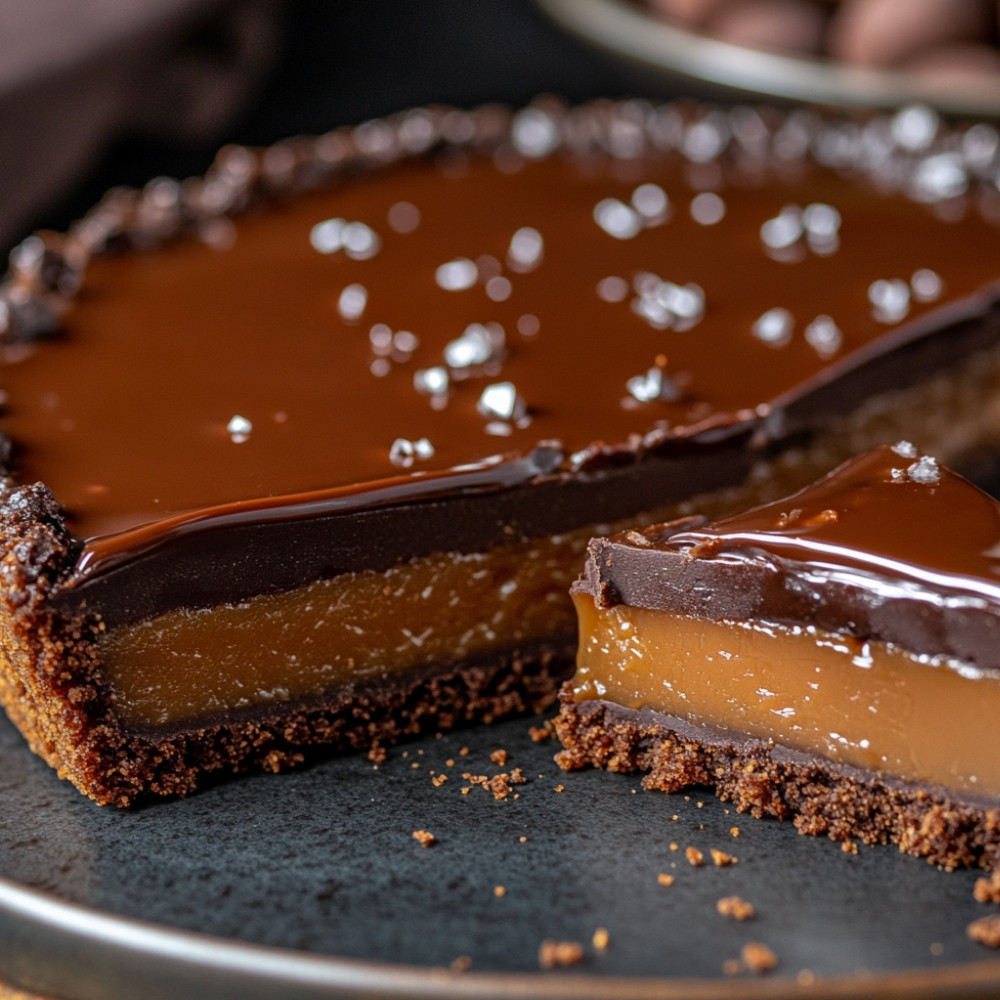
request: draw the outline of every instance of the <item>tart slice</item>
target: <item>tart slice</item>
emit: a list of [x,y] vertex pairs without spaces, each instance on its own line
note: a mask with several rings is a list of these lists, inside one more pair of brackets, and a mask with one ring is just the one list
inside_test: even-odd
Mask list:
[[567,770],[591,764],[618,771],[644,771],[646,788],[674,791],[696,784],[712,786],[720,797],[753,814],[792,818],[799,831],[844,840],[897,843],[901,849],[947,867],[1000,861],[1000,758],[996,725],[1000,705],[1000,503],[903,441],[848,462],[814,484],[785,499],[712,523],[694,518],[596,540],[573,592],[581,627],[577,673],[563,694],[558,730],[565,748],[558,759]]

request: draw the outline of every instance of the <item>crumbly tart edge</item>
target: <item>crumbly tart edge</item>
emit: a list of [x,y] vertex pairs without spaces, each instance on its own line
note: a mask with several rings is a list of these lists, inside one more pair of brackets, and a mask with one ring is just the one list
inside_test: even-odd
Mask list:
[[114,699],[103,680],[98,642],[102,629],[100,620],[54,613],[47,601],[52,590],[75,562],[78,545],[67,532],[59,509],[43,484],[23,487],[0,485],[0,702],[33,751],[96,803],[128,806],[147,796],[184,796],[209,781],[241,772],[286,770],[303,763],[318,750],[373,749],[416,734],[548,707],[572,665],[573,639],[565,637],[527,648],[494,652],[479,662],[457,665],[434,664],[390,681],[340,690],[325,701],[279,706],[272,712],[207,721],[182,730],[159,733],[126,733],[115,713]]
[[942,789],[918,787],[831,763],[755,739],[700,730],[660,714],[634,710],[600,700],[576,701],[568,684],[562,689],[555,731],[564,748],[556,755],[557,764],[567,771],[592,766],[619,773],[643,772],[642,787],[671,793],[694,786],[711,788],[718,798],[755,817],[790,819],[800,834],[825,835],[834,841],[897,845],[901,851],[948,869],[967,867],[997,868],[1000,864],[1000,806],[957,800]]

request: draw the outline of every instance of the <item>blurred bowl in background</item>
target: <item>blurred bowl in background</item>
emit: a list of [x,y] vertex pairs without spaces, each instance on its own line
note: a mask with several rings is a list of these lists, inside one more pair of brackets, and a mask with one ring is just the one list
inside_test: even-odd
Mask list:
[[843,108],[890,109],[913,103],[925,103],[947,114],[977,117],[1000,117],[1000,79],[929,79],[903,70],[857,68],[826,60],[794,57],[756,50],[711,38],[664,22],[647,11],[641,3],[624,0],[536,0],[540,7],[556,22],[576,36],[641,68],[648,87],[675,95],[683,87],[696,96],[723,98],[761,98],[814,103]]

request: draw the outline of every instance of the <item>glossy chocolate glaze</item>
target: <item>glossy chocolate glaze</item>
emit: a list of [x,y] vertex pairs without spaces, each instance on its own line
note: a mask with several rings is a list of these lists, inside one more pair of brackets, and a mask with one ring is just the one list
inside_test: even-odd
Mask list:
[[[534,108],[508,119],[425,113],[421,156],[406,152],[413,116],[332,134],[310,148],[311,164],[327,156],[327,188],[255,206],[232,219],[217,211],[196,212],[226,170],[180,190],[158,186],[122,203],[140,221],[180,198],[186,227],[206,236],[94,259],[54,338],[14,341],[3,349],[4,431],[15,444],[13,471],[21,481],[44,480],[84,544],[67,588],[101,608],[120,601],[111,619],[135,619],[167,605],[218,600],[218,561],[230,564],[229,598],[360,567],[376,568],[444,546],[465,550],[610,519],[739,479],[751,462],[747,447],[815,423],[886,386],[905,383],[964,350],[996,340],[997,190],[975,180],[986,168],[961,152],[961,135],[944,133],[917,153],[883,119],[867,126],[739,111],[657,109],[635,103],[567,111]],[[436,396],[414,388],[417,373],[444,365],[445,351],[474,323],[494,348],[485,363],[449,366],[450,388]],[[311,240],[312,227],[332,218],[355,224],[356,249],[320,252]],[[481,412],[486,387],[510,383],[518,399],[508,419]],[[248,173],[276,171],[285,161],[273,151],[249,162]],[[806,229],[790,207],[819,209]],[[895,281],[880,309],[872,284]],[[405,454],[425,440],[434,453]]]
[[574,586],[607,608],[619,604],[678,612],[716,620],[761,620],[790,625],[805,623],[827,631],[892,642],[919,655],[950,657],[976,669],[1000,671],[1000,504],[961,477],[903,443],[875,450],[838,468],[819,482],[789,497],[707,525],[697,519],[628,532],[592,543],[586,577]]

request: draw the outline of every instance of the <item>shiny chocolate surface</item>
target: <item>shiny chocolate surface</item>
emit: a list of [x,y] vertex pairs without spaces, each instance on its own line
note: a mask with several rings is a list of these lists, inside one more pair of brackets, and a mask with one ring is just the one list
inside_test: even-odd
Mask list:
[[796,495],[702,527],[670,536],[670,545],[687,548],[690,556],[739,559],[769,556],[814,567],[818,575],[860,572],[883,578],[882,587],[888,592],[892,581],[902,586],[904,580],[944,593],[965,594],[1000,602],[1000,504],[930,457],[921,455],[906,441],[862,455]]
[[817,483],[785,499],[709,524],[690,522],[655,527],[593,542],[587,578],[576,585],[606,607],[622,604],[702,616],[715,620],[757,618],[772,622],[809,625],[866,639],[885,639],[919,655],[951,657],[957,670],[1000,670],[997,637],[1000,633],[1000,503],[907,442],[898,442],[848,462]]
[[79,575],[99,572],[182,530],[210,531],[233,521],[281,520],[515,485],[685,447],[758,427],[775,434],[772,415],[905,342],[992,308],[1000,239],[996,190],[976,182],[977,162],[943,134],[917,149],[885,119],[867,126],[704,109],[689,113],[635,104],[563,111],[528,109],[485,151],[454,141],[435,153],[338,176],[326,190],[298,195],[201,227],[208,243],[181,237],[152,252],[140,250],[94,259],[56,337],[6,346],[2,377],[8,400],[1,428],[14,441],[17,478],[45,481],[68,512],[70,526],[85,542]]

